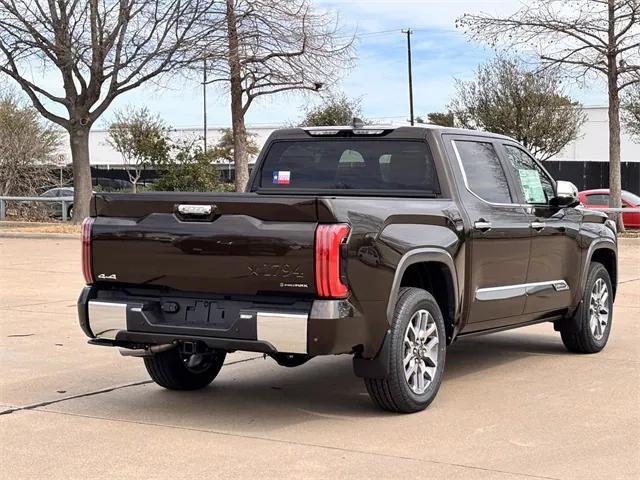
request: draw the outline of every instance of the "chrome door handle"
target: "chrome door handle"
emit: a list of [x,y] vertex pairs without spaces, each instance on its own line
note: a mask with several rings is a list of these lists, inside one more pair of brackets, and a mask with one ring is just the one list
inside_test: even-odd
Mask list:
[[474,222],[474,229],[483,232],[489,231],[492,227],[492,224],[489,222],[481,220]]
[[532,228],[535,230],[540,231],[544,229],[546,225],[544,222],[534,221],[530,223],[531,228]]
[[195,216],[206,215],[210,215],[213,209],[211,205],[189,204],[181,204],[177,206],[178,212],[183,215],[191,215]]

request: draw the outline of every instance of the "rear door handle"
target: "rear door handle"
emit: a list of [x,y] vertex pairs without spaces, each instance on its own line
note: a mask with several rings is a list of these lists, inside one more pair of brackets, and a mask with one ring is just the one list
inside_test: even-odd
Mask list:
[[546,225],[544,222],[534,221],[530,223],[531,228],[532,228],[537,231],[540,231],[544,229]]
[[492,228],[492,224],[489,222],[483,220],[479,220],[475,222],[474,223],[474,229],[482,232],[486,232],[490,230]]

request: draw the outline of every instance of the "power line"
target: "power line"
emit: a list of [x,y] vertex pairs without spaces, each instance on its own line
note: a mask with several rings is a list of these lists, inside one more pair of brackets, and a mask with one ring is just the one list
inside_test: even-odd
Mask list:
[[[357,33],[352,36],[358,39],[373,36],[398,33],[403,32],[404,28],[398,28],[369,32]],[[462,33],[456,29],[431,28],[425,27],[420,28],[411,28],[412,32],[427,32],[431,33],[435,35],[439,34],[454,33]]]
[[410,123],[413,127],[414,123],[414,115],[413,94],[412,71],[411,39],[411,36],[413,32],[411,28],[401,30],[402,34],[406,34],[407,42],[408,73],[409,102],[410,112]]

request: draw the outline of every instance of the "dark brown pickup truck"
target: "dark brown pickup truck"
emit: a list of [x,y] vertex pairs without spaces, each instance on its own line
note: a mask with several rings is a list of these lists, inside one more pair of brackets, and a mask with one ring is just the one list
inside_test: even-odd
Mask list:
[[205,387],[218,375],[227,352],[239,350],[264,352],[283,366],[297,366],[317,355],[353,354],[355,374],[364,378],[370,397],[383,409],[402,412],[420,411],[433,400],[441,383],[447,345],[462,335],[491,332],[542,322],[552,322],[569,351],[589,353],[603,349],[610,333],[617,274],[616,226],[603,214],[580,207],[573,184],[554,180],[522,146],[506,136],[437,127],[326,127],[279,130],[270,137],[257,161],[246,194],[184,193],[95,194],[90,216],[83,225],[83,268],[87,285],[77,302],[81,327],[94,344],[120,347],[123,354],[142,357],[153,380],[165,388],[185,390]]

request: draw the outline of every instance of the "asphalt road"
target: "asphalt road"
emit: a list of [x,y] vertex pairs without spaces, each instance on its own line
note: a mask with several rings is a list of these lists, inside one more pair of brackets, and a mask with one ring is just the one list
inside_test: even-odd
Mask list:
[[428,410],[411,416],[380,413],[371,405],[362,382],[352,375],[350,357],[319,358],[292,370],[253,354],[232,354],[214,384],[201,392],[167,392],[149,381],[140,359],[122,357],[114,349],[89,346],[76,321],[75,302],[82,285],[79,240],[0,239],[0,413],[0,477],[5,478],[251,478],[336,478],[639,479],[640,471],[640,241],[622,241],[619,288],[610,343],[601,354],[585,356],[566,353],[557,334],[546,324],[493,335],[460,340],[449,348],[444,382],[437,398]]

